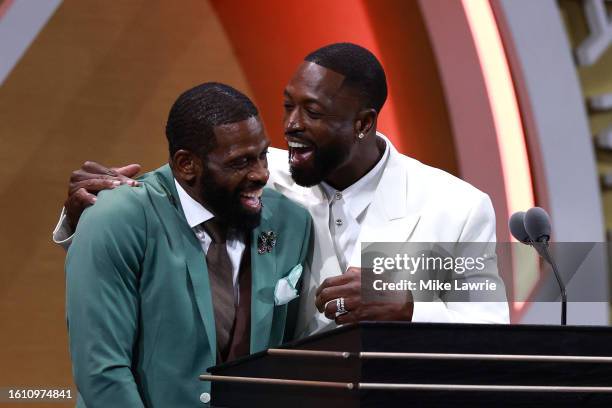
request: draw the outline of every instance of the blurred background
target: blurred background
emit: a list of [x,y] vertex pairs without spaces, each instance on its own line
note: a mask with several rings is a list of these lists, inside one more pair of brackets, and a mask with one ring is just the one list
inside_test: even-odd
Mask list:
[[[147,172],[168,161],[164,127],[169,108],[181,91],[208,80],[227,83],[247,93],[257,103],[274,146],[284,147],[281,125],[283,87],[307,53],[331,42],[350,41],[365,46],[377,55],[386,69],[390,93],[378,126],[403,153],[462,177],[490,195],[496,208],[498,242],[511,241],[506,221],[511,213],[538,205],[547,209],[553,219],[553,238],[558,241],[606,242],[612,219],[612,2],[601,0],[343,0],[332,1],[228,0],[143,1],[0,0],[0,170],[2,270],[0,277],[0,387],[68,386],[72,382],[64,310],[64,250],[52,244],[51,234],[65,199],[69,174],[88,159],[112,166],[140,163]],[[511,316],[514,323],[557,323],[558,304],[514,303]],[[568,322],[576,324],[608,324],[608,302],[581,303],[569,308]],[[509,292],[531,293],[539,287],[538,275],[512,266],[502,272]],[[580,283],[609,297],[608,260],[602,257],[598,276]]]

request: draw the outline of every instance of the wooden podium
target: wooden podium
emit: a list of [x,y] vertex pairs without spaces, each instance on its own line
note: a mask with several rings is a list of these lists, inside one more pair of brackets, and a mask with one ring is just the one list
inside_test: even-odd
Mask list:
[[289,344],[208,369],[209,374],[200,376],[203,381],[212,381],[212,407],[319,407],[529,407],[540,406],[563,407],[612,407],[612,328],[605,327],[412,323],[392,322],[363,322],[356,325],[348,325]]

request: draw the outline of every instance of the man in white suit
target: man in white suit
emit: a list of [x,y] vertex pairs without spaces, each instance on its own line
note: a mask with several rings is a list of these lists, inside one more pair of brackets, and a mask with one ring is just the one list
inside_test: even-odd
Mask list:
[[[495,242],[495,215],[489,197],[464,181],[398,153],[389,140],[376,131],[377,117],[388,95],[384,69],[374,55],[362,47],[347,43],[339,43],[320,48],[307,56],[290,81],[284,92],[284,124],[289,153],[289,167],[286,151],[271,148],[268,157],[270,176],[268,185],[305,206],[312,213],[315,229],[313,251],[304,277],[300,303],[300,315],[295,334],[302,336],[346,323],[362,320],[399,320],[427,322],[470,322],[507,323],[509,319],[507,303],[501,301],[479,302],[449,302],[442,296],[428,302],[413,302],[409,292],[403,302],[369,302],[361,297],[361,242]],[[112,182],[130,182],[136,167],[122,168],[123,174],[90,162],[72,175],[69,197],[54,236],[56,242],[65,243],[83,208],[93,203],[95,191],[110,187]],[[503,287],[493,256],[478,277]]]

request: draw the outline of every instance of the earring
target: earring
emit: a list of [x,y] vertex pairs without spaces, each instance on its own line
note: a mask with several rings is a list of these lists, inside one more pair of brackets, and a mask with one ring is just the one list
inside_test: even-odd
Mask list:
[[365,138],[365,134],[362,132],[360,132],[358,136],[359,139],[361,139]]

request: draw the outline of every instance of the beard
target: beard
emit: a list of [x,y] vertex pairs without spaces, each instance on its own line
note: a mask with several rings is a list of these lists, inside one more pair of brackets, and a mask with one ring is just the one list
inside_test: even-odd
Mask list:
[[235,237],[250,232],[259,226],[261,221],[261,210],[256,212],[252,212],[244,208],[241,202],[240,195],[242,191],[261,188],[265,184],[250,182],[245,183],[232,192],[220,186],[212,179],[205,177],[201,183],[201,189],[203,197],[206,197],[206,202],[214,214],[226,224],[228,228],[228,237]]
[[[344,144],[339,143],[323,148],[316,148],[313,153],[312,157],[309,162],[296,166],[291,166],[291,160],[289,160],[291,178],[299,185],[305,187],[311,187],[322,182],[348,158],[350,151]],[[291,149],[289,153],[291,156]]]

